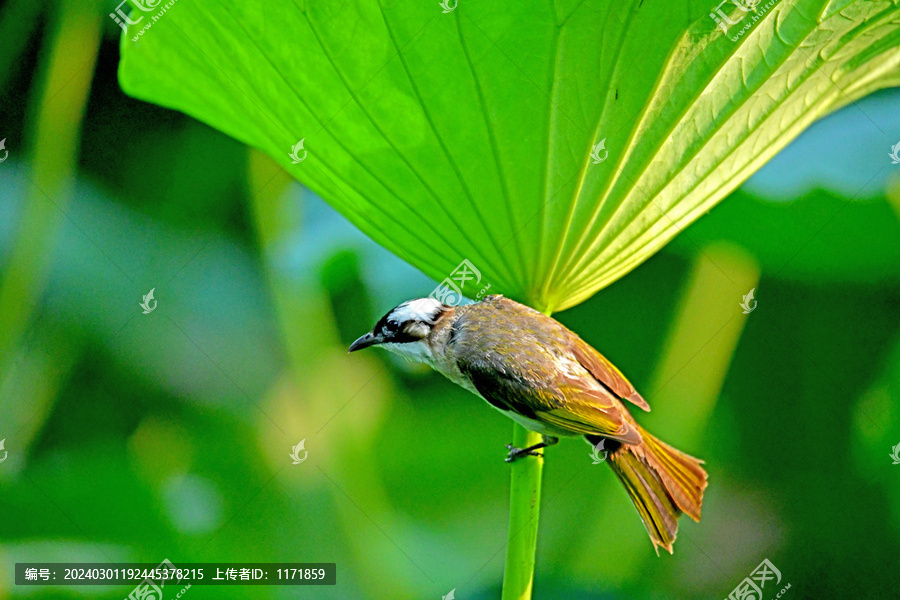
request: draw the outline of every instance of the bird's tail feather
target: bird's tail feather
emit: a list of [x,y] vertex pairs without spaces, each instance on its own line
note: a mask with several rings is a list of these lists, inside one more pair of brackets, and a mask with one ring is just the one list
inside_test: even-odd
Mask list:
[[624,486],[640,515],[657,551],[660,546],[672,553],[672,546],[677,533],[677,519],[683,512],[696,521],[700,521],[703,493],[707,484],[707,474],[701,465],[702,461],[683,453],[661,441],[638,426],[643,442],[638,445],[623,444],[609,455],[609,464]]

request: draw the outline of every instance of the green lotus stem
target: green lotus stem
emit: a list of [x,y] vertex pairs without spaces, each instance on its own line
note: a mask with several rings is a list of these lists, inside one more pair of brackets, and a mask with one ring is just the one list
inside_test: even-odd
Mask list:
[[[511,463],[510,510],[507,550],[502,592],[502,600],[530,600],[532,596],[536,547],[539,519],[543,458],[528,456]],[[513,447],[525,448],[542,442],[542,435],[528,430],[516,423],[513,427]],[[551,310],[545,310],[544,314],[550,316]]]
[[53,250],[63,225],[70,194],[72,174],[76,171],[82,119],[90,89],[101,39],[103,19],[99,1],[65,0],[54,5],[55,22],[44,42],[41,78],[34,86],[31,98],[33,121],[28,123],[27,130],[33,140],[26,163],[29,183],[22,186],[23,205],[9,256],[5,260],[3,277],[0,281],[0,374],[9,361],[33,316],[46,282]]
[[[507,552],[503,583],[502,600],[531,600],[539,516],[543,458],[529,456],[516,461],[511,466],[510,511]],[[513,446],[524,448],[541,442],[541,435],[514,423],[513,436]]]

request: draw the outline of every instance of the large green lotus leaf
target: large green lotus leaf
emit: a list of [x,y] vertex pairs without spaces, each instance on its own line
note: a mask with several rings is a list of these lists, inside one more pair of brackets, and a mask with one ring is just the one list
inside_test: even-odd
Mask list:
[[[557,311],[575,304],[631,270],[724,197],[816,119],[876,89],[900,83],[900,0],[784,0],[746,12],[729,0],[716,9],[715,0],[532,1],[460,0],[455,10],[445,13],[437,1],[179,0],[132,42],[157,12],[133,11],[131,19],[143,18],[122,37],[121,85],[127,93],[189,114],[271,155],[297,178],[337,208],[366,233],[439,281],[449,275],[464,257],[478,268],[491,289]],[[288,155],[302,138],[306,159],[294,165]]]

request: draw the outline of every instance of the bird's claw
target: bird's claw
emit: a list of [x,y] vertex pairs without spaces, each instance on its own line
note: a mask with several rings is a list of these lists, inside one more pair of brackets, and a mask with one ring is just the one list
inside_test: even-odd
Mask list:
[[525,456],[543,457],[543,454],[534,450],[530,450],[516,447],[511,444],[507,444],[506,446],[509,451],[508,455],[505,459],[505,462],[511,463]]

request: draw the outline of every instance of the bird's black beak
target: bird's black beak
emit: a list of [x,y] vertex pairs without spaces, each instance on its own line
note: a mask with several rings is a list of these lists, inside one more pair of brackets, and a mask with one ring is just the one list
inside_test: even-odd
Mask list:
[[369,347],[379,343],[383,340],[369,332],[354,341],[350,346],[348,352],[352,352]]

